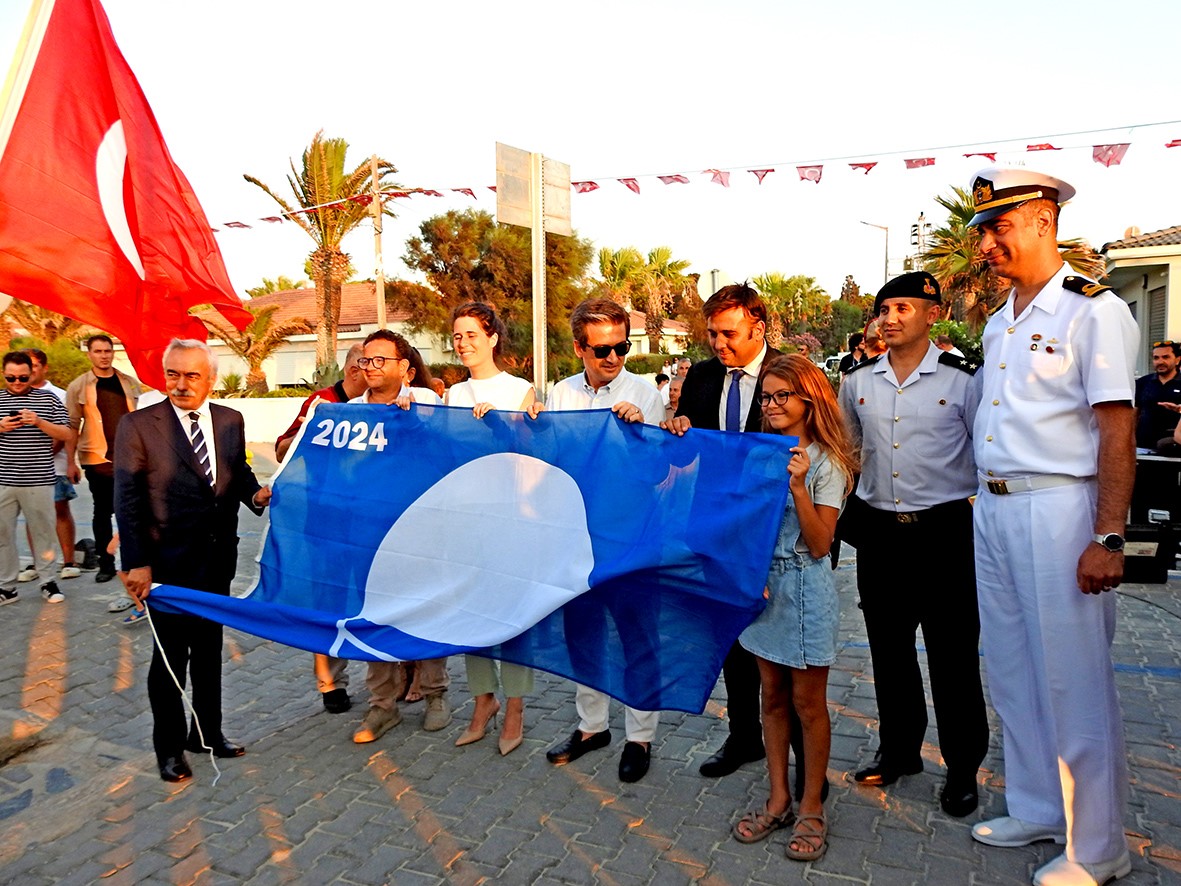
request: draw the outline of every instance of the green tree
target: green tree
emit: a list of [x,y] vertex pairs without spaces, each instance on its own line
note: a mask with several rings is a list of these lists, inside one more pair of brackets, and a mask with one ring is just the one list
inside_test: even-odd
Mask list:
[[264,278],[259,286],[247,288],[245,291],[247,295],[253,298],[272,293],[307,288],[309,283],[306,279],[294,281],[283,275],[279,275],[276,279]]
[[[948,213],[947,223],[928,234],[928,250],[922,257],[923,267],[939,281],[944,297],[944,318],[966,321],[973,330],[983,325],[991,313],[1004,301],[1010,287],[1009,281],[993,273],[979,253],[980,234],[978,228],[968,225],[975,212],[973,197],[966,189],[954,187],[951,194],[935,198]],[[1058,244],[1064,261],[1078,273],[1097,279],[1106,275],[1104,259],[1082,239],[1060,240]]]
[[649,352],[656,355],[662,352],[662,336],[665,319],[669,316],[674,304],[689,287],[695,288],[695,283],[684,272],[690,266],[690,261],[673,259],[671,247],[659,246],[649,251],[641,280],[639,304],[635,307],[645,313],[645,331],[649,340]]
[[598,251],[598,268],[601,280],[597,287],[599,295],[610,298],[630,310],[636,293],[642,286],[646,272],[646,262],[641,252],[634,247],[629,246],[614,250],[604,247]]
[[[531,368],[532,334],[532,282],[530,232],[522,227],[497,224],[489,213],[475,210],[453,211],[425,220],[409,242],[403,260],[410,269],[424,274],[436,297],[411,284],[393,288],[388,299],[392,309],[411,313],[410,327],[450,338],[450,312],[468,300],[492,304],[509,329],[508,341],[501,347],[505,367],[527,374]],[[585,276],[592,258],[593,246],[581,237],[546,236],[547,334],[553,370],[559,357],[573,353],[568,318],[575,304],[586,296]]]
[[[258,179],[244,174],[245,179],[263,190],[283,208],[289,219],[299,225],[312,239],[316,246],[309,256],[317,301],[316,348],[317,366],[323,366],[335,361],[337,329],[340,311],[341,287],[348,275],[349,256],[340,249],[343,239],[371,213],[366,198],[372,191],[371,165],[368,158],[349,173],[345,169],[347,141],[337,138],[325,138],[320,130],[303,154],[301,168],[291,162],[292,174],[287,178],[298,210]],[[397,172],[393,164],[383,159],[377,159],[377,186],[394,185],[385,178]],[[394,217],[393,211],[383,206],[382,213]]]
[[269,389],[262,365],[290,336],[312,332],[312,324],[302,317],[280,322],[273,317],[280,306],[274,305],[258,308],[246,303],[245,308],[255,317],[241,332],[216,320],[202,319],[206,326],[216,336],[237,356],[247,363],[246,390],[247,394],[265,394]]
[[[50,344],[61,338],[76,344],[90,327],[78,321],[44,308],[14,298],[5,312],[5,319],[10,326],[20,327],[31,337],[43,343]],[[43,349],[45,345],[29,345]]]
[[752,282],[763,298],[769,311],[768,340],[775,347],[788,336],[810,332],[822,338],[820,331],[831,325],[831,300],[825,290],[817,285],[815,278],[802,275],[786,276],[778,272],[771,272],[752,278]]
[[51,342],[31,336],[21,336],[10,340],[7,350],[19,350],[27,348],[37,348],[45,351],[48,359],[47,379],[53,384],[64,389],[77,377],[90,369],[91,365],[84,351],[80,349],[76,340],[66,337],[60,337]]

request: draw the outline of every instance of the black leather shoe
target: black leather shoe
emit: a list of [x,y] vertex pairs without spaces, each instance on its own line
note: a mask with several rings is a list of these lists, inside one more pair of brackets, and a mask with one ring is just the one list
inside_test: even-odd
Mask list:
[[162,780],[173,783],[183,782],[192,778],[193,773],[182,755],[166,758],[159,762],[159,769]]
[[904,766],[897,765],[890,761],[882,759],[879,753],[871,765],[854,773],[854,779],[858,784],[884,787],[894,783],[902,776],[917,774],[923,772],[923,765],[921,759]]
[[109,582],[115,578],[115,574],[113,571],[109,572],[105,571],[100,571],[96,574],[95,579],[96,583],[104,583]]
[[346,690],[342,688],[338,688],[322,694],[323,706],[328,713],[335,714],[347,712],[352,708],[352,701]]
[[963,775],[949,772],[940,796],[940,805],[944,812],[950,816],[959,818],[968,815],[978,807],[978,790],[974,773]]
[[546,752],[547,760],[555,765],[562,765],[576,760],[586,753],[609,746],[611,740],[611,734],[609,730],[598,732],[585,739],[581,738],[581,731],[576,728],[568,739]]
[[741,743],[730,737],[719,750],[699,767],[700,774],[707,777],[721,777],[731,774],[746,763],[763,759],[765,755],[765,749],[761,741],[756,744]]
[[624,747],[619,766],[619,777],[622,782],[632,783],[639,781],[648,772],[650,763],[650,746],[638,742],[628,741]]
[[[218,758],[234,758],[243,756],[246,752],[245,748],[228,742],[224,738],[219,741],[210,743],[213,755]],[[208,754],[209,751],[202,747],[200,741],[195,739],[190,739],[186,746],[186,750],[198,754]]]

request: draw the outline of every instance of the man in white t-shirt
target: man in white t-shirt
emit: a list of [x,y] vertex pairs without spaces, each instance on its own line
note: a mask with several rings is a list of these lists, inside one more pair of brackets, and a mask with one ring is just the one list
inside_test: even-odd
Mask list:
[[[554,411],[600,409],[611,409],[621,420],[657,425],[664,419],[665,411],[660,393],[654,385],[628,372],[623,366],[629,349],[627,311],[617,303],[607,299],[590,299],[578,304],[570,318],[576,355],[582,359],[585,371],[557,383],[549,394],[544,409]],[[571,762],[587,752],[608,746],[612,737],[608,728],[609,696],[597,690],[578,684],[576,695],[576,708],[581,721],[570,737],[547,752],[547,759],[556,766]],[[625,710],[626,740],[619,767],[619,778],[625,782],[636,782],[648,772],[651,746],[659,719],[658,711],[639,711],[627,706]],[[536,402],[528,411],[534,419],[544,408]]]
[[[432,389],[406,386],[405,377],[410,364],[409,356],[411,345],[400,335],[383,329],[373,332],[365,339],[362,356],[356,361],[366,377],[367,391],[348,402],[395,405],[408,410],[411,401],[426,405],[443,405]],[[366,677],[366,686],[370,694],[370,707],[353,737],[355,743],[371,743],[402,721],[402,716],[397,706],[397,699],[403,695],[405,672],[400,662],[369,662]],[[426,703],[423,727],[425,731],[439,731],[452,721],[446,695],[449,682],[445,657],[415,663],[420,677],[420,688]]]

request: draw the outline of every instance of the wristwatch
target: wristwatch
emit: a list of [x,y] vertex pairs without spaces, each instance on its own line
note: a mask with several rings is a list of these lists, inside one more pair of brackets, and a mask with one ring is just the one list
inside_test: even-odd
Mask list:
[[1123,551],[1125,545],[1125,541],[1124,537],[1116,533],[1109,533],[1102,535],[1096,533],[1093,537],[1093,541],[1103,547],[1108,551],[1114,553]]

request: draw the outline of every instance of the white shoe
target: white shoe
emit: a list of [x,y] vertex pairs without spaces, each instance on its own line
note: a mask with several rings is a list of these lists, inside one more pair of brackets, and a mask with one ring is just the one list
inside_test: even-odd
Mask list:
[[1064,853],[1036,871],[1033,877],[1033,886],[1099,886],[1112,880],[1125,876],[1131,872],[1132,865],[1126,848],[1118,857],[1106,861],[1094,863],[1083,863],[1069,861]]
[[108,611],[113,613],[125,611],[133,606],[134,602],[131,597],[124,592],[114,596],[108,600],[107,605]]
[[79,568],[72,566],[65,566],[60,570],[59,577],[60,579],[65,580],[76,578],[81,575],[81,571]]
[[40,576],[35,565],[30,565],[18,573],[16,581],[21,582],[27,582],[35,580]]
[[1032,823],[1013,817],[1006,816],[978,823],[972,828],[972,837],[979,842],[992,846],[1009,848],[1025,846],[1035,842],[1051,840],[1058,844],[1065,844],[1066,838],[1064,830],[1060,827]]

